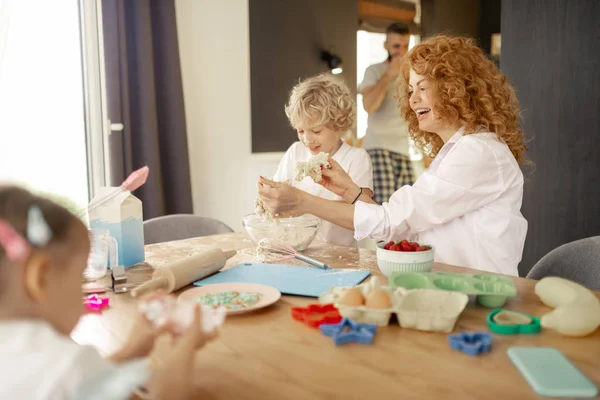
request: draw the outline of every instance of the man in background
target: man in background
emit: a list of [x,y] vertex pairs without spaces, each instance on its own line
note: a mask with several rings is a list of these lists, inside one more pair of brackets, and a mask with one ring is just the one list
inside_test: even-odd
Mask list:
[[387,28],[384,46],[388,53],[388,58],[384,62],[372,65],[366,69],[363,80],[358,89],[362,96],[363,107],[368,114],[367,128],[363,143],[363,147],[368,151],[373,165],[374,195],[373,199],[380,204],[388,201],[391,195],[399,188],[404,185],[412,185],[415,179],[409,153],[409,141],[407,124],[401,116],[396,96],[398,87],[397,79],[402,79],[399,74],[402,57],[408,52],[410,37],[408,27],[402,24],[394,23]]

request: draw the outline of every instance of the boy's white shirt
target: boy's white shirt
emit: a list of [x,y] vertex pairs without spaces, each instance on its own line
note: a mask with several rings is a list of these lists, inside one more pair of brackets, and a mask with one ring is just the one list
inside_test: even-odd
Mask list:
[[368,237],[380,240],[396,240],[417,234],[420,242],[431,244],[435,247],[435,261],[448,264],[508,275],[518,276],[517,266],[521,259],[527,230],[527,223],[520,211],[523,193],[523,175],[514,157],[507,146],[493,133],[480,133],[462,136],[463,127],[443,146],[428,170],[411,186],[404,186],[394,193],[388,202],[380,206],[357,201],[354,214],[355,239]]
[[[307,147],[298,141],[291,145],[280,162],[273,180],[281,182],[286,182],[295,187],[321,198],[332,200],[342,200],[342,198],[321,186],[308,177],[299,182],[295,181],[295,166],[298,161],[308,161],[312,156]],[[373,190],[373,177],[371,159],[364,149],[353,147],[343,141],[341,146],[332,157],[349,175],[355,183],[361,187]],[[336,244],[356,247],[356,242],[352,231],[323,220],[322,225],[316,239]]]
[[[110,373],[116,366],[103,358],[94,347],[77,345],[72,339],[59,333],[49,323],[39,320],[14,320],[0,322],[0,373],[4,381],[0,388],[0,399],[56,400],[68,399],[74,396],[81,399],[81,388]],[[96,393],[84,398],[94,397]]]

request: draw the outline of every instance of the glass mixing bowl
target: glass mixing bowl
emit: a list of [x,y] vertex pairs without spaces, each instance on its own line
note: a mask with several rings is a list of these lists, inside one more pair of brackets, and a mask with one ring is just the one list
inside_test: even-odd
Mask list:
[[315,238],[321,226],[321,219],[309,214],[307,214],[297,217],[276,219],[271,222],[265,220],[264,217],[254,214],[250,214],[243,217],[243,225],[253,241],[256,245],[262,238],[274,238],[279,239],[290,245],[297,251],[301,251],[307,248]]

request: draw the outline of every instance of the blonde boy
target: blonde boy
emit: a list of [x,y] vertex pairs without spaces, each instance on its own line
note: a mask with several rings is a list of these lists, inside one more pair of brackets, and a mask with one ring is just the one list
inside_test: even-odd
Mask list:
[[[324,152],[329,154],[330,158],[336,161],[370,197],[373,191],[372,165],[368,153],[363,149],[353,147],[345,143],[341,137],[353,128],[356,118],[356,105],[354,97],[345,83],[330,74],[325,74],[307,78],[292,89],[288,103],[284,109],[292,126],[297,132],[299,141],[292,144],[279,164],[274,180],[284,182],[316,196],[331,200],[344,201],[341,197],[326,189],[324,180],[316,184],[310,177],[298,182],[294,180],[296,162],[306,162],[314,155]],[[316,239],[340,245],[356,246],[356,241],[353,236],[353,232],[330,223],[324,220]]]

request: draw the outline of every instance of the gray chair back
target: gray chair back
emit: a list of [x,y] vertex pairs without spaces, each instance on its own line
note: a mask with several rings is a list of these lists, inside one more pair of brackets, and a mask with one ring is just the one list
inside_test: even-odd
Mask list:
[[553,250],[539,260],[527,275],[527,278],[536,279],[540,279],[549,276],[555,276],[564,278],[578,283],[592,290],[600,291],[600,236],[594,236],[565,244]]
[[144,222],[144,238],[145,244],[151,244],[211,235],[235,232],[231,228],[224,223],[215,219],[188,214],[176,214],[153,218]]

